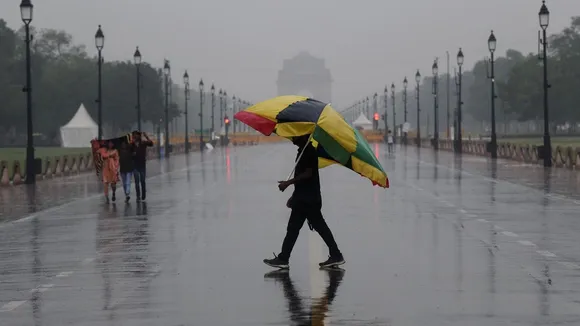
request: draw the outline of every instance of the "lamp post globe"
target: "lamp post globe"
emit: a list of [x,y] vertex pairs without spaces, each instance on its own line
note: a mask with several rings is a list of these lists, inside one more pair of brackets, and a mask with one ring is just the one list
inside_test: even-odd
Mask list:
[[421,75],[418,69],[415,75],[415,79],[417,83],[419,83],[421,79]]
[[134,54],[134,63],[137,65],[141,64],[142,60],[142,57],[138,46]]
[[489,36],[488,40],[488,47],[490,52],[495,52],[496,49],[497,41],[492,29],[490,36]]
[[189,76],[187,71],[187,69],[184,73],[183,78],[184,84],[187,88],[189,85]]
[[432,72],[434,76],[435,74],[435,77],[438,73],[438,66],[437,61],[435,61],[432,66]]
[[463,65],[464,61],[464,56],[461,48],[460,48],[457,55],[457,63],[460,68]]
[[542,6],[539,12],[539,21],[541,28],[545,30],[548,26],[549,24],[549,16],[550,14],[548,9],[546,5],[545,4],[545,0],[544,0],[542,4]]
[[22,0],[20,6],[21,18],[23,22],[27,25],[29,25],[33,18],[33,6],[30,0]]
[[104,38],[105,40],[104,34],[101,28],[101,24],[100,26],[99,24],[98,29],[95,35],[95,42],[96,48],[100,51],[103,49],[104,45]]
[[166,59],[164,66],[164,72],[165,76],[169,76],[170,70],[169,62]]

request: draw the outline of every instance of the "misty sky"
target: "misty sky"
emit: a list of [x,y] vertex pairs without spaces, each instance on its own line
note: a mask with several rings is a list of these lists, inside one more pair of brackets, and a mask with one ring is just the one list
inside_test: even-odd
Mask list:
[[[184,69],[188,69],[191,79],[197,81],[202,76],[207,86],[214,81],[216,86],[240,97],[255,102],[276,95],[276,79],[283,60],[303,51],[324,58],[333,75],[333,103],[335,107],[346,106],[394,81],[399,88],[405,75],[411,80],[418,67],[423,75],[431,74],[430,68],[435,56],[440,56],[440,71],[446,71],[446,51],[450,51],[452,72],[458,47],[463,47],[466,68],[470,68],[475,61],[487,55],[487,39],[492,28],[498,40],[498,53],[503,54],[510,46],[526,53],[537,50],[538,12],[542,3],[538,0],[319,0],[213,0],[209,1],[189,0],[32,0],[35,7],[33,26],[62,29],[72,34],[75,42],[86,44],[90,54],[95,54],[94,35],[98,24],[102,24],[106,37],[104,55],[106,60],[129,60],[138,44],[145,60],[161,67],[165,57],[171,60],[174,81],[181,82]],[[549,32],[558,32],[569,24],[571,15],[580,15],[580,0],[550,0],[547,4],[551,13]],[[20,26],[19,0],[0,0],[0,15],[13,29]]]

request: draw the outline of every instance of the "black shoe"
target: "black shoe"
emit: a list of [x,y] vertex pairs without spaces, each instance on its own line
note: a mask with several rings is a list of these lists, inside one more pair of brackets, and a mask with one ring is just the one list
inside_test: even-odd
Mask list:
[[319,266],[322,268],[336,267],[345,263],[345,261],[342,255],[343,254],[339,254],[334,257],[330,256],[329,257],[326,261],[319,263]]
[[116,197],[114,193],[112,196],[112,202],[115,202],[116,201]]
[[140,200],[141,196],[138,194],[136,194],[136,202],[140,202],[141,198]]
[[144,195],[141,197],[141,201],[144,202],[146,201],[146,196]]
[[125,202],[128,203],[129,203],[130,199],[130,196],[126,196],[126,198]]
[[275,254],[274,255],[275,258],[271,259],[264,259],[263,262],[268,265],[272,267],[280,268],[284,268],[285,269],[289,268],[289,262],[281,259]]

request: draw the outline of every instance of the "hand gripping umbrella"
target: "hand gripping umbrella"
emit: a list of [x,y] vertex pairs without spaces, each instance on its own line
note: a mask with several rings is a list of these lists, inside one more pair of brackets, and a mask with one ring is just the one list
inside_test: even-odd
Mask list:
[[[316,149],[319,157],[319,169],[334,164],[339,164],[350,169],[367,178],[374,184],[385,188],[389,187],[388,176],[375,156],[368,143],[359,131],[349,125],[341,115],[328,104],[308,97],[290,95],[276,97],[256,104],[235,114],[234,118],[267,136],[273,133],[288,139],[298,136],[310,135],[310,141]],[[297,161],[301,158],[301,153]]]

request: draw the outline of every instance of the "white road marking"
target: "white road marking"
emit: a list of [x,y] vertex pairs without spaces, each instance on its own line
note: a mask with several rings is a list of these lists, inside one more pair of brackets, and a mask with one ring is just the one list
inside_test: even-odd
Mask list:
[[482,218],[476,220],[479,222],[485,223],[489,222],[485,219],[480,219]]
[[0,312],[6,312],[11,311],[17,308],[23,304],[27,302],[25,301],[12,301],[7,303],[0,308]]
[[467,214],[467,217],[474,218],[475,218],[479,215],[473,214]]
[[54,287],[54,284],[45,284],[38,287],[39,288],[32,289],[28,292],[33,293],[39,292],[37,293],[42,293],[46,291],[47,291],[53,287]]
[[546,257],[552,257],[550,258],[557,257],[556,255],[548,251],[541,250],[537,250],[539,251],[535,251],[539,254]]
[[95,258],[87,258],[83,260],[82,265],[86,265],[89,264],[95,260]]
[[494,228],[497,230],[505,230],[503,228],[497,225],[494,225]]
[[67,272],[62,272],[56,275],[57,278],[67,277],[74,273],[73,271],[65,271]]
[[525,240],[521,240],[517,242],[519,243],[526,246],[536,246],[535,244],[529,241]]
[[468,212],[464,209],[459,209],[459,212],[465,214]]
[[580,265],[574,263],[568,262],[563,262],[559,261],[561,262],[557,262],[567,267],[574,269],[580,269]]
[[512,232],[507,231],[503,231],[502,234],[506,236],[514,237],[518,237],[518,235]]

